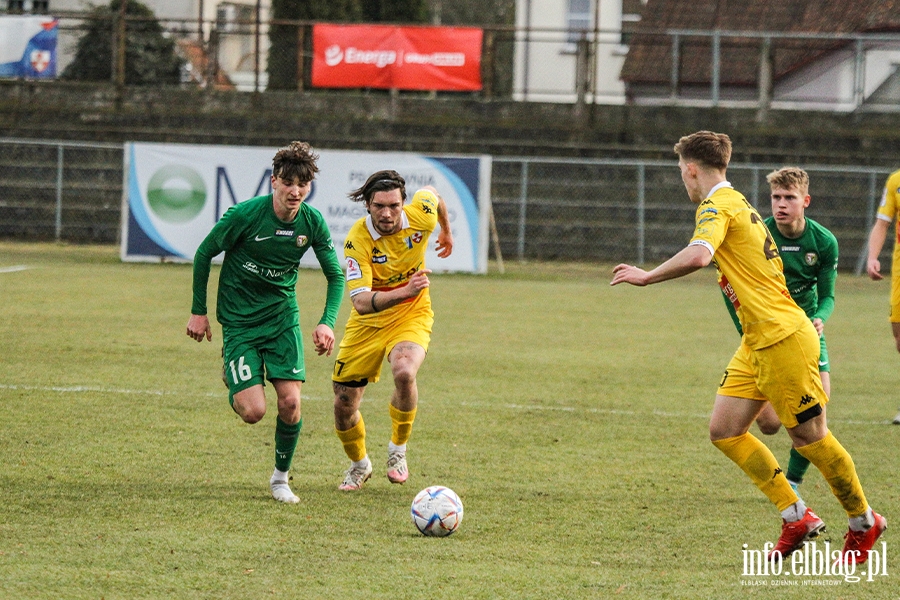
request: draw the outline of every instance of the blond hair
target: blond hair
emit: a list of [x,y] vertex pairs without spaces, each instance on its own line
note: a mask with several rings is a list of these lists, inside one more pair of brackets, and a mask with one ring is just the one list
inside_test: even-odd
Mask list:
[[785,189],[796,188],[804,196],[808,193],[809,183],[809,176],[803,169],[791,166],[787,166],[769,173],[766,178],[772,189],[776,188]]

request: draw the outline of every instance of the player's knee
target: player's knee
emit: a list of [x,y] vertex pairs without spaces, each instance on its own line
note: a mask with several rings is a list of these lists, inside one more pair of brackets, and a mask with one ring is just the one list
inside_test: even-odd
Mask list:
[[757,421],[757,424],[761,433],[765,435],[774,435],[779,431],[781,426],[780,422],[774,422],[764,421],[760,420],[762,421]]
[[245,423],[254,424],[262,420],[265,414],[265,409],[248,408],[244,407],[242,411],[236,404],[235,410]]
[[283,417],[293,417],[295,415],[299,415],[300,409],[300,397],[298,396],[291,395],[278,399],[278,406],[279,414],[285,422],[289,422]]
[[414,386],[416,381],[417,369],[415,366],[409,363],[401,363],[393,367],[393,376],[396,387],[401,388],[408,388]]

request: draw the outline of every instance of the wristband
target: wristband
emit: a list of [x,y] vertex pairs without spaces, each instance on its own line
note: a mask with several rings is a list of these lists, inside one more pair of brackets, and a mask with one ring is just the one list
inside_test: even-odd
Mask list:
[[376,298],[378,292],[374,292],[370,299],[372,311],[373,313],[377,313],[378,311],[375,304],[375,296]]

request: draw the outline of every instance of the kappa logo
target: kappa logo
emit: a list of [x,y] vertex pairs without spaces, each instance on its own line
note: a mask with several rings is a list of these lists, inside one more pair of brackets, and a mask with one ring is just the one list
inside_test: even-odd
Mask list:
[[811,403],[816,400],[815,399],[815,398],[809,395],[805,395],[801,398],[799,406],[804,406]]
[[772,479],[773,479],[783,472],[783,471],[780,467],[776,467],[776,468],[774,471]]
[[379,264],[383,264],[387,262],[388,258],[385,254],[380,251],[376,246],[372,253],[372,259],[373,263]]
[[344,249],[347,250],[353,250],[355,249],[353,245],[352,241],[347,241],[344,246]]
[[433,214],[434,212],[431,207],[423,203],[422,207],[422,211],[426,214]]

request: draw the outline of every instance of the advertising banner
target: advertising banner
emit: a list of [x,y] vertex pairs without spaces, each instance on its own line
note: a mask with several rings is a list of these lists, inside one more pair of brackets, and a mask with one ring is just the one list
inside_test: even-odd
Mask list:
[[[128,143],[125,149],[125,183],[123,197],[121,258],[125,261],[192,261],[197,248],[221,216],[236,203],[271,192],[271,164],[277,148],[141,143]],[[334,151],[317,149],[319,170],[307,202],[323,214],[331,232],[339,258],[343,265],[343,244],[347,233],[355,221],[367,214],[364,206],[349,199],[346,194],[360,187],[372,173],[384,169],[395,169],[406,179],[408,200],[418,188],[431,184],[438,190],[447,205],[454,241],[453,254],[445,259],[438,258],[435,250],[436,234],[431,236],[426,257],[429,268],[436,271],[487,272],[489,193],[491,161],[489,156],[426,156],[409,153]],[[300,266],[318,266],[314,252],[307,252]]]
[[415,90],[474,91],[482,89],[481,64],[482,30],[476,28],[436,27],[403,27],[383,25],[314,25],[313,30],[313,48],[312,83],[315,87],[338,88],[369,88]]
[[0,77],[13,78],[55,78],[57,65],[56,52],[58,33],[58,21],[52,17],[25,15],[2,15],[0,19]]

